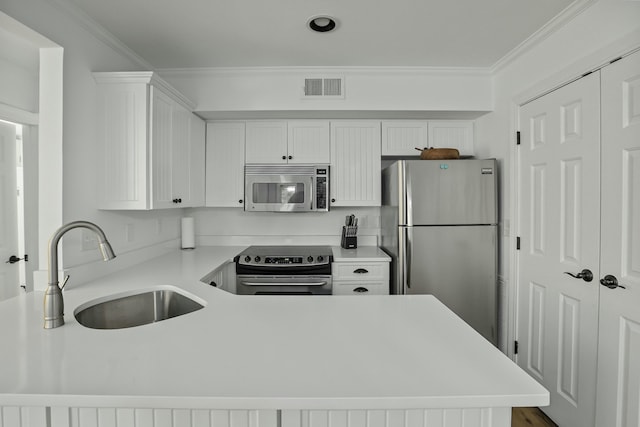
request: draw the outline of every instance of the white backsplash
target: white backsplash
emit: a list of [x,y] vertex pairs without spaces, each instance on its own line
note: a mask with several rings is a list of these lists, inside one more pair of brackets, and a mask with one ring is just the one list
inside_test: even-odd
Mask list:
[[360,245],[377,245],[380,231],[380,210],[376,207],[369,208],[332,208],[330,212],[321,213],[315,212],[299,213],[246,212],[237,208],[206,208],[192,209],[187,213],[195,219],[196,243],[200,245],[221,245],[284,244],[299,245],[308,244],[339,245],[342,227],[345,222],[345,215],[354,214],[359,220],[358,236]]

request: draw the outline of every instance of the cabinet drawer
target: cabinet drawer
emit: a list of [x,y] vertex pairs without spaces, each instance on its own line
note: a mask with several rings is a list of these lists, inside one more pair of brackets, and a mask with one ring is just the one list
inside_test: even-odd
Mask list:
[[372,262],[368,263],[332,263],[332,272],[334,281],[346,280],[371,281],[383,281],[388,279],[388,269],[389,263],[385,262]]
[[350,282],[337,282],[333,281],[333,295],[389,295],[389,282],[369,282],[357,283],[352,281]]

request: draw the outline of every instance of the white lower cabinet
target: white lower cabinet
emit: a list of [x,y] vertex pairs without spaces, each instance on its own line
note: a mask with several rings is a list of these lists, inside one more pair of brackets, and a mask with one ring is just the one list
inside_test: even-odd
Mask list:
[[201,281],[209,285],[234,294],[236,293],[236,273],[235,269],[236,263],[232,261],[229,261],[224,264],[202,278]]
[[333,287],[333,295],[389,295],[389,262],[334,262],[332,265]]
[[[102,427],[106,426],[119,427],[278,427],[278,410],[220,410],[198,409],[176,409],[128,408],[82,408],[52,407],[50,411],[51,419],[50,427]],[[0,427],[10,427],[8,424],[4,426],[0,422]]]
[[368,410],[282,410],[280,427],[426,427],[509,427],[511,423],[511,408],[497,407],[499,408],[454,408],[448,409]]
[[0,407],[0,427],[163,427],[425,427],[461,427],[465,426],[490,427],[509,427],[511,423],[511,407],[479,408],[364,410],[231,410],[185,409],[124,408],[30,407]]

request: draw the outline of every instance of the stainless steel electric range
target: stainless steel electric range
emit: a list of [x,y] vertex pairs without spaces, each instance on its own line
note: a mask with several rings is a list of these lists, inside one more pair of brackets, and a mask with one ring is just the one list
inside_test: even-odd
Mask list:
[[326,246],[251,246],[242,252],[235,258],[236,266],[236,294],[241,295],[330,295],[332,291],[332,280],[331,263],[333,259],[331,247]]

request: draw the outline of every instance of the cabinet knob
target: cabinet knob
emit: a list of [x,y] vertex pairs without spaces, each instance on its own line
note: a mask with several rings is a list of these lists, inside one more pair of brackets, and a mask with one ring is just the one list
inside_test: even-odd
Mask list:
[[353,271],[355,272],[352,273],[359,274],[364,274],[369,273],[368,270],[367,270],[363,268],[359,268]]
[[294,158],[290,155],[288,157],[288,159],[292,160],[290,159]]
[[175,204],[179,203],[178,202],[178,199],[176,198],[175,198],[171,201]]
[[242,204],[243,202],[242,198],[241,200],[240,198],[238,201],[239,204]]
[[282,158],[284,160],[286,160],[286,156],[283,155]]
[[332,203],[336,202],[336,200],[337,199],[333,198],[331,200]]

